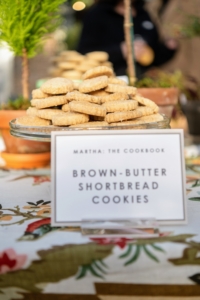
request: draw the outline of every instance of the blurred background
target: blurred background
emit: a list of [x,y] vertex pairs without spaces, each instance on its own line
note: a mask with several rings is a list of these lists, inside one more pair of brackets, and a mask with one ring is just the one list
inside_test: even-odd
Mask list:
[[[158,32],[160,40],[168,42],[168,46],[174,51],[173,55],[169,58],[155,66],[150,64],[142,76],[152,77],[154,82],[157,75],[161,72],[162,81],[160,87],[167,87],[169,83],[173,86],[179,88],[179,96],[178,103],[173,110],[172,115],[172,127],[184,128],[184,130],[188,131],[188,125],[185,116],[186,112],[192,110],[196,112],[200,111],[200,62],[199,58],[200,46],[200,11],[199,0],[145,0],[144,3],[144,9],[149,15]],[[60,76],[58,65],[64,51],[77,50],[81,37],[84,19],[88,11],[96,1],[92,0],[69,0],[60,6],[60,14],[62,17],[62,23],[46,40],[42,51],[33,58],[29,60],[30,73],[29,82],[31,91],[40,85],[45,80],[50,77]],[[21,57],[15,57],[6,49],[0,51],[0,89],[2,98],[8,98],[9,95],[14,98],[21,94]],[[197,100],[194,109],[191,103],[187,109],[185,104],[189,100]],[[195,121],[194,128],[200,127],[200,124]],[[80,79],[75,77],[74,73],[71,72],[72,79]],[[149,82],[145,81],[144,85],[139,87],[148,86]],[[135,0],[138,4],[140,7],[141,2]],[[146,23],[147,30],[150,23]],[[97,51],[103,49],[93,49]],[[195,136],[200,134],[195,132]]]
[[[200,62],[199,58],[200,46],[200,21],[197,20],[195,24],[196,28],[187,29],[194,32],[182,32],[182,26],[186,26],[188,19],[191,15],[195,17],[200,17],[200,8],[198,0],[148,0],[145,5],[152,18],[156,23],[160,33],[161,37],[175,37],[180,43],[178,51],[172,59],[168,62],[159,67],[162,70],[172,72],[176,70],[180,70],[185,74],[198,81],[200,77]],[[80,36],[82,25],[82,21],[86,10],[93,4],[94,0],[74,1],[67,1],[61,8],[61,14],[63,18],[62,25],[49,38],[46,42],[42,53],[30,60],[30,89],[35,89],[36,81],[49,76],[49,70],[52,65],[52,60],[55,55],[66,49],[76,49]],[[19,94],[21,90],[20,76],[17,75],[21,73],[21,59],[17,56],[13,61],[14,77],[12,93]]]

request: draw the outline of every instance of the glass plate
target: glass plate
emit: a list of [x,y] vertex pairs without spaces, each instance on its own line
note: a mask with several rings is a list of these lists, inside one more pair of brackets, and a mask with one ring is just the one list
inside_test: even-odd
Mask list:
[[19,125],[15,124],[15,119],[11,120],[9,124],[10,126],[10,131],[11,135],[29,140],[33,140],[50,142],[51,140],[51,132],[54,131],[64,131],[85,130],[112,130],[133,129],[135,130],[140,129],[165,129],[170,128],[170,120],[167,116],[163,115],[162,115],[164,119],[162,121],[140,124],[135,125],[135,124],[124,125],[114,126],[111,125],[107,126],[93,126],[85,128],[86,127],[62,127],[50,125],[51,126],[33,126]]

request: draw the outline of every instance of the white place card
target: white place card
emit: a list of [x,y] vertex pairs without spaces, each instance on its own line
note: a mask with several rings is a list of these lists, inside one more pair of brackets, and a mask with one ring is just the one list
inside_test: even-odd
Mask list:
[[51,159],[52,171],[51,177],[52,183],[52,226],[79,226],[82,220],[103,220],[142,218],[155,218],[161,224],[186,224],[185,179],[185,165],[183,147],[183,133],[182,129],[173,130],[163,129],[155,130],[91,130],[52,132],[51,140],[52,146],[52,155]]

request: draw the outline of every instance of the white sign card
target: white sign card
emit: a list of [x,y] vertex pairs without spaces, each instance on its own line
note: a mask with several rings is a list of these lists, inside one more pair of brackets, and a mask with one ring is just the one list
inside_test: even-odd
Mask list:
[[124,219],[137,218],[156,218],[160,224],[186,224],[185,177],[185,171],[183,147],[183,133],[182,129],[173,130],[163,129],[155,130],[91,130],[52,132],[51,140],[52,146],[52,155],[51,159],[52,171],[51,177],[52,183],[52,226],[80,226],[81,221],[85,219],[100,220]]

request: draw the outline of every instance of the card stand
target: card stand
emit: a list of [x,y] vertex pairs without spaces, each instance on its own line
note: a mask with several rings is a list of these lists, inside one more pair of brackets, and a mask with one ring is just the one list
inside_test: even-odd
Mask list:
[[153,218],[143,218],[141,219],[116,220],[90,220],[86,219],[81,221],[81,229],[82,235],[87,236],[95,237],[116,236],[124,236],[138,238],[151,238],[159,236],[159,226],[157,221]]

